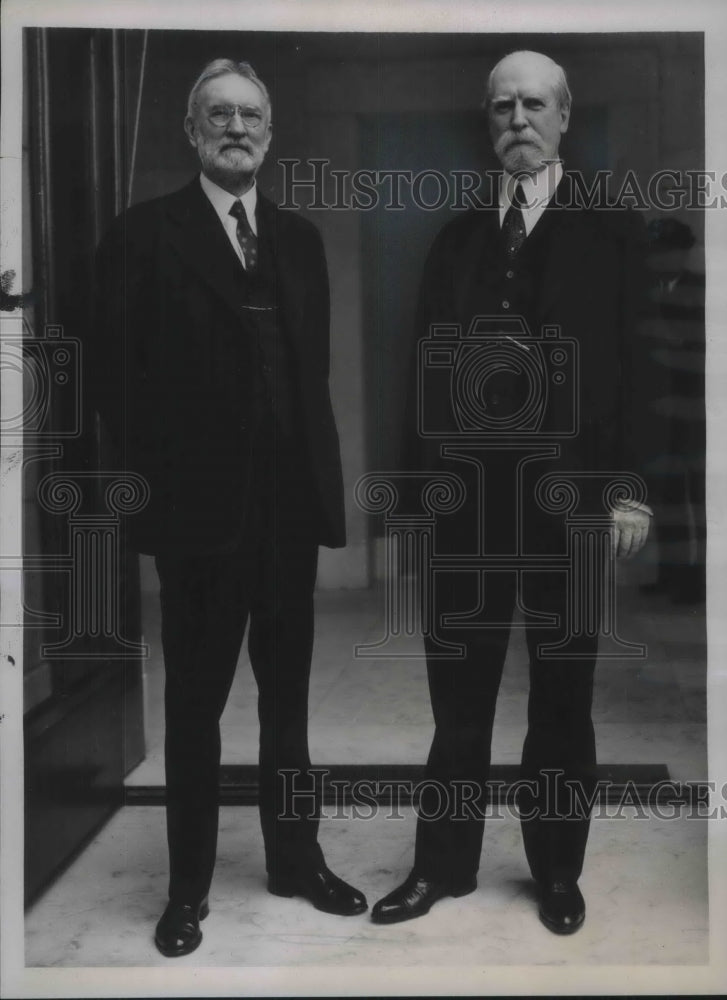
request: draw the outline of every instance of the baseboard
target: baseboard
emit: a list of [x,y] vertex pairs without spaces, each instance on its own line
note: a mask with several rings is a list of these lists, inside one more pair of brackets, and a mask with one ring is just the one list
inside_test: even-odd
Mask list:
[[[417,795],[417,789],[425,779],[424,765],[391,764],[383,765],[338,765],[316,766],[316,771],[322,781],[322,800],[325,805],[352,805],[364,801],[386,804],[391,801],[392,788],[396,789],[397,803],[410,806]],[[706,782],[671,783],[666,764],[604,764],[597,767],[600,803],[634,805],[703,802],[708,791]],[[224,765],[220,773],[220,803],[227,805],[256,805],[258,801],[258,769],[256,765]],[[518,765],[492,765],[489,783],[490,802],[504,805],[514,803],[521,771]],[[164,805],[166,789],[161,785],[126,786],[125,805]]]

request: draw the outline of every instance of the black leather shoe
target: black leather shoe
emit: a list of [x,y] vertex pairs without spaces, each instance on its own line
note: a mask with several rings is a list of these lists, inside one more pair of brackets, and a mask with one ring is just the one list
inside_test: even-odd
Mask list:
[[539,916],[543,924],[552,932],[558,934],[571,934],[578,930],[585,921],[585,903],[582,895],[576,883],[555,881],[540,887],[541,893]]
[[179,957],[190,953],[198,947],[202,939],[202,934],[198,923],[209,914],[208,901],[206,897],[198,906],[170,901],[157,925],[154,940],[159,951],[166,957]]
[[367,901],[363,894],[336,876],[325,865],[318,868],[302,871],[295,874],[268,876],[268,889],[270,893],[284,897],[302,896],[310,901],[317,910],[338,915],[356,915],[364,912],[367,908]]
[[426,914],[434,903],[446,896],[460,897],[475,891],[478,882],[475,877],[461,883],[452,883],[427,879],[412,871],[404,883],[376,903],[372,911],[372,921],[376,923],[387,924],[415,918]]

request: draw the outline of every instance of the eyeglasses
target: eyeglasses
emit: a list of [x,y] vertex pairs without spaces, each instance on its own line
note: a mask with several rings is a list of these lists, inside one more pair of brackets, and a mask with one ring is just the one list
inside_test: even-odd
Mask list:
[[241,119],[246,128],[254,131],[262,127],[264,123],[264,118],[263,114],[260,110],[249,107],[242,107],[238,105],[227,105],[223,106],[215,106],[207,116],[209,121],[217,127],[226,127],[234,117],[236,113],[239,113]]

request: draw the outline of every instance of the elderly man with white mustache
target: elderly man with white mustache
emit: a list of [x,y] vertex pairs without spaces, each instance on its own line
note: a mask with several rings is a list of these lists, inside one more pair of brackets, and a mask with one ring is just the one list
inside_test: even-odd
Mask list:
[[[465,651],[447,656],[433,636],[424,636],[435,731],[419,808],[414,866],[406,881],[374,906],[371,919],[383,925],[422,916],[442,897],[467,895],[477,888],[495,707],[515,607],[523,611],[530,662],[528,729],[522,756],[523,791],[518,801],[526,856],[539,893],[539,919],[554,933],[569,934],[582,927],[586,907],[579,886],[589,827],[589,807],[574,808],[573,787],[581,804],[590,802],[595,786],[596,751],[591,709],[599,627],[574,635],[572,597],[561,556],[567,549],[565,519],[543,509],[533,485],[545,473],[579,476],[583,509],[593,516],[611,517],[613,556],[632,557],[645,542],[652,512],[643,503],[630,502],[610,512],[603,504],[602,482],[622,470],[636,471],[625,415],[635,395],[628,391],[629,357],[646,287],[640,224],[630,212],[579,205],[576,187],[559,160],[559,147],[570,121],[571,97],[563,69],[542,53],[519,51],[502,58],[489,75],[484,105],[494,149],[503,168],[496,207],[470,211],[448,223],[438,234],[425,265],[416,328],[417,346],[438,330],[469,330],[475,317],[496,317],[503,331],[518,317],[530,335],[502,338],[499,352],[509,350],[510,361],[477,382],[476,406],[488,428],[512,428],[482,453],[482,468],[440,447],[440,440],[420,431],[457,412],[454,383],[441,378],[431,390],[424,383],[415,346],[406,468],[420,472],[454,472],[465,480],[466,499],[459,511],[438,523],[434,551],[462,557],[462,569],[436,572],[427,614],[441,629],[439,637]],[[523,448],[524,434],[516,425],[527,391],[518,360],[538,353],[546,329],[557,330],[563,347],[546,355],[548,385],[543,384],[542,420],[532,440],[559,443],[533,460]],[[539,568],[490,572],[471,568],[472,553],[529,553],[540,559]],[[574,411],[565,414],[564,378],[578,389]],[[574,432],[557,436],[573,420]],[[583,606],[589,599],[585,590],[577,595]]]

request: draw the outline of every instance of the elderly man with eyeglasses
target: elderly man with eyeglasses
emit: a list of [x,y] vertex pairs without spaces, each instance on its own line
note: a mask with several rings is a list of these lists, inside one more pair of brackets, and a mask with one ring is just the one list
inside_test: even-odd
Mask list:
[[315,226],[295,214],[280,211],[257,190],[255,178],[272,140],[271,105],[266,87],[248,64],[216,59],[205,68],[190,92],[184,129],[201,162],[201,174],[178,192],[131,208],[116,220],[98,251],[96,339],[90,349],[96,403],[117,446],[121,466],[145,476],[151,494],[146,508],[128,519],[128,538],[138,552],[154,554],[160,580],[165,673],[167,827],[170,865],[169,902],[156,928],[155,944],[166,957],[186,955],[199,945],[216,857],[221,718],[249,620],[248,650],[259,692],[260,746],[260,812],[270,893],[303,896],[324,912],[350,916],[366,910],[366,898],[327,869],[317,838],[320,808],[311,773],[307,739],[308,688],[313,642],[313,596],[319,544],[338,548],[346,542],[338,439],[329,396],[329,289],[323,245]]

